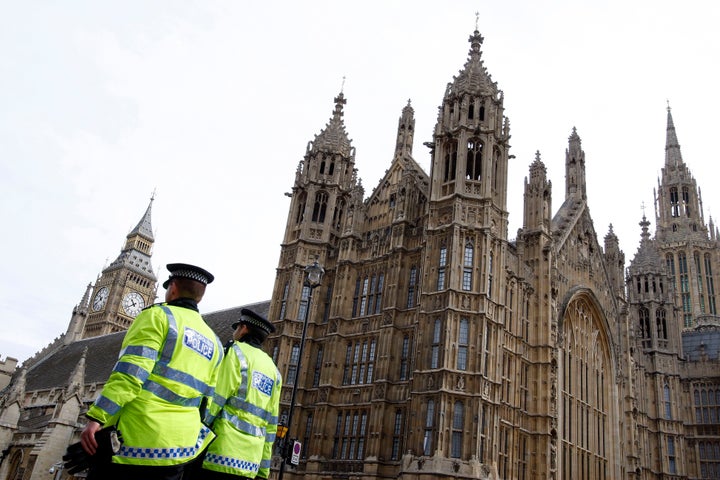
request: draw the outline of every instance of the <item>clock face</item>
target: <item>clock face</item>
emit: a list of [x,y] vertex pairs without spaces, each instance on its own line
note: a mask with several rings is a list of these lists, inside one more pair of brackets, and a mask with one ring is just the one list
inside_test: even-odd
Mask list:
[[101,287],[97,292],[93,300],[92,305],[94,311],[98,311],[102,309],[105,305],[107,301],[108,297],[109,291],[107,287]]
[[138,315],[145,305],[145,302],[143,298],[139,293],[135,292],[128,292],[124,297],[122,303],[123,308],[126,313],[133,318]]

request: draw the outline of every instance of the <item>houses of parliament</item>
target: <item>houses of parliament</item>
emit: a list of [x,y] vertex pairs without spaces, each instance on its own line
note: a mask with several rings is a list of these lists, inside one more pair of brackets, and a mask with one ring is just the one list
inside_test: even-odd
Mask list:
[[[602,479],[719,479],[720,473],[720,322],[715,285],[720,279],[720,231],[705,214],[700,189],[682,155],[672,115],[668,107],[665,158],[655,161],[662,169],[654,195],[654,219],[638,218],[638,248],[627,264],[611,225],[599,240],[586,198],[586,161],[579,133],[572,129],[565,152],[565,187],[554,192],[539,152],[530,164],[524,183],[522,227],[509,237],[507,201],[510,127],[504,109],[504,96],[481,60],[483,38],[477,30],[470,35],[468,59],[442,93],[437,122],[427,146],[432,161],[429,174],[414,160],[414,110],[409,102],[400,113],[392,161],[376,188],[367,196],[357,176],[354,150],[343,122],[344,93],[337,95],[329,121],[309,142],[296,171],[271,299],[251,305],[272,320],[278,330],[263,344],[284,376],[280,422],[288,422],[293,384],[297,394],[288,435],[303,443],[299,465],[286,467],[287,479],[408,480],[457,479],[579,480]],[[66,332],[19,367],[8,359],[2,366],[0,400],[0,480],[70,479],[59,463],[67,445],[78,440],[86,411],[110,374],[125,331],[141,308],[156,301],[157,281],[152,264],[152,200],[116,260],[103,269],[73,309]],[[204,315],[224,342],[241,305]],[[305,267],[316,261],[326,269],[316,289],[305,283]],[[277,476],[280,458],[275,458],[271,478]]]

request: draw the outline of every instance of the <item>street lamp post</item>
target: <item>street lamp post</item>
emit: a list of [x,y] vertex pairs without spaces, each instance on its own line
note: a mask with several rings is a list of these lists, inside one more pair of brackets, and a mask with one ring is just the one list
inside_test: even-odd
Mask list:
[[306,337],[313,290],[321,284],[322,278],[325,272],[322,266],[316,260],[304,269],[306,276],[304,283],[309,289],[306,308],[304,315],[302,331],[298,354],[298,358],[296,367],[287,419],[287,428],[282,443],[281,456],[282,460],[279,469],[278,480],[283,480],[285,465],[287,463],[286,452],[289,439],[288,434],[292,424],[292,420],[296,397],[298,380],[301,372],[301,365]]

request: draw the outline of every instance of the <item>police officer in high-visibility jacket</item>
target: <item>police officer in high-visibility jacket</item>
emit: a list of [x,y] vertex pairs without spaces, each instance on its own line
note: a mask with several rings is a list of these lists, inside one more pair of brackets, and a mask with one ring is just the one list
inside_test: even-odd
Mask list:
[[235,341],[226,352],[221,367],[214,399],[206,414],[206,423],[211,424],[217,437],[209,447],[205,456],[199,478],[210,480],[215,479],[237,480],[241,478],[268,478],[273,444],[276,436],[280,395],[282,381],[281,376],[272,359],[261,348],[261,344],[275,328],[268,320],[250,309],[242,308],[240,320],[233,324]]
[[148,307],[137,316],[125,335],[117,362],[101,393],[86,414],[90,420],[81,435],[81,445],[89,455],[94,455],[97,450],[95,434],[100,428],[115,424],[122,435],[124,443],[118,453],[112,457],[112,463],[91,468],[89,476],[100,479],[163,480],[180,480],[186,465],[199,455],[214,435],[202,422],[199,409],[204,397],[212,398],[223,355],[222,345],[216,335],[199,314],[198,305],[204,294],[207,285],[213,281],[213,275],[200,267],[180,263],[166,265],[171,277],[162,286],[167,289],[164,303]]

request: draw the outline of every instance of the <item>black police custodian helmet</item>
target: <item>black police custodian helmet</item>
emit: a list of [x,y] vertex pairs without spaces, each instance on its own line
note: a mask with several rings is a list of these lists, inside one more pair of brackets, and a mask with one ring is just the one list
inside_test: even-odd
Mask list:
[[242,308],[240,320],[237,321],[232,324],[233,331],[241,324],[245,324],[251,327],[261,330],[267,334],[273,333],[275,331],[275,327],[263,316],[247,308]]
[[170,273],[169,277],[163,284],[163,288],[167,289],[170,282],[173,278],[186,278],[197,281],[205,285],[210,283],[214,280],[214,276],[211,273],[204,269],[193,265],[181,263],[175,263],[171,264],[167,264],[166,268]]

